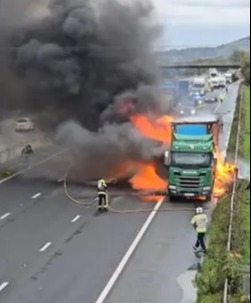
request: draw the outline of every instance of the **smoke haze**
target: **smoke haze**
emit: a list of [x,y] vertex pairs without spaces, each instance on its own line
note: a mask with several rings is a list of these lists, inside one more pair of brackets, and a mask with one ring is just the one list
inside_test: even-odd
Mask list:
[[[27,111],[46,113],[38,119],[41,126],[56,126],[56,137],[62,144],[75,147],[84,163],[90,163],[90,158],[102,159],[111,165],[127,159],[148,161],[156,155],[156,145],[141,137],[128,122],[128,117],[136,113],[152,113],[157,114],[168,111],[168,103],[163,102],[156,86],[158,82],[158,70],[152,54],[152,44],[161,31],[154,23],[152,17],[154,10],[150,2],[144,0],[125,5],[117,0],[92,1],[88,0],[54,0],[18,1],[8,0],[1,16],[0,26],[6,34],[0,38],[1,55],[0,64],[0,86],[4,87],[0,105]],[[98,170],[101,165],[96,165]]]
[[[32,19],[22,27],[18,28],[12,41],[12,46],[19,48],[13,59],[15,64],[16,71],[24,81],[25,87],[29,89],[29,95],[24,95],[24,102],[27,106],[27,100],[30,100],[29,106],[41,110],[48,108],[52,109],[68,111],[68,115],[77,120],[87,128],[93,128],[98,125],[100,116],[114,101],[114,96],[129,90],[137,90],[140,85],[154,85],[157,80],[157,69],[151,51],[152,43],[158,32],[158,28],[152,25],[151,19],[152,7],[146,2],[138,2],[128,5],[111,0],[96,2],[95,9],[90,0],[50,0],[47,14],[44,18]],[[29,8],[31,1],[27,1]]]

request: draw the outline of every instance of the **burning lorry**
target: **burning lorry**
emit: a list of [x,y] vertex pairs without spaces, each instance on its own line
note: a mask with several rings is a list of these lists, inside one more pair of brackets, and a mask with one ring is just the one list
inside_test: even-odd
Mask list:
[[215,153],[219,142],[219,124],[217,119],[213,117],[198,122],[195,117],[185,119],[176,121],[172,123],[172,140],[170,150],[165,152],[165,163],[168,182],[168,192],[171,198],[176,196],[183,197],[190,197],[197,198],[202,196],[209,200],[212,195],[215,181],[217,166],[217,160]]

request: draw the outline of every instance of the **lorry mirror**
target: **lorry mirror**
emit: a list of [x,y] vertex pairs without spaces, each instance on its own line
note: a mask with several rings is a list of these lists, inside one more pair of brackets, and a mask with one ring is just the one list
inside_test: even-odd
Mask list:
[[164,163],[166,166],[170,166],[171,160],[170,156],[170,152],[168,151],[166,151],[165,154],[164,159]]

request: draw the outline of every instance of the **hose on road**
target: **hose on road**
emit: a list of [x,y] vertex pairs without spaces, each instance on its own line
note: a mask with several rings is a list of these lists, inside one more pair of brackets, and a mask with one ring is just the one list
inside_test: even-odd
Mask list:
[[[96,198],[90,202],[89,203],[81,201],[79,198],[76,198],[71,195],[68,188],[67,179],[68,174],[66,173],[64,177],[64,188],[65,194],[69,200],[78,205],[84,207],[89,208],[94,205],[97,201],[98,199]],[[153,208],[141,209],[128,209],[122,210],[112,207],[110,201],[109,201],[108,205],[108,209],[111,213],[118,214],[126,214],[145,213],[149,213],[153,212]],[[157,210],[157,212],[176,212],[185,211],[189,212],[193,211],[193,208],[189,207],[161,207],[163,208]],[[146,193],[143,195],[147,196],[167,196],[167,194],[156,192],[157,193]],[[131,193],[130,195],[135,197],[139,197],[142,196],[142,193]],[[210,204],[209,206],[205,207],[203,207],[207,210],[211,209],[214,205],[215,204]],[[160,198],[159,202],[164,202],[164,197],[162,199]],[[226,195],[223,199],[227,198],[230,195]]]
[[91,202],[87,203],[82,201],[78,199],[73,197],[69,192],[67,182],[67,172],[64,177],[64,190],[65,194],[69,200],[75,203],[76,204],[81,205],[79,206],[89,207],[93,206],[97,201],[97,198],[93,199]]

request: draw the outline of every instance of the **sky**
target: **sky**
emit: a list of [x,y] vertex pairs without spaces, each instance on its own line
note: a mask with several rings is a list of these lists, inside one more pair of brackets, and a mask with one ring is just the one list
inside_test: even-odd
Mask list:
[[[159,46],[165,48],[165,46],[180,48],[192,46],[214,46],[230,42],[250,35],[250,0],[150,0],[155,4],[157,11],[158,19],[163,26],[164,30],[162,37],[159,42]],[[40,7],[39,11],[32,7],[33,14],[37,11],[41,15],[41,2],[44,5],[50,0],[24,0]],[[3,7],[4,3],[20,3],[22,6],[22,0],[0,0],[1,11],[4,12]],[[16,17],[10,18],[10,23],[13,23]],[[130,2],[135,0],[118,0],[124,2]],[[17,15],[20,9],[16,9]],[[6,13],[6,18],[8,21],[8,16]]]
[[157,9],[159,19],[164,26],[165,30],[160,43],[162,46],[169,45],[176,47],[212,45],[218,45],[246,37],[250,35],[250,0],[153,0],[154,3]]

